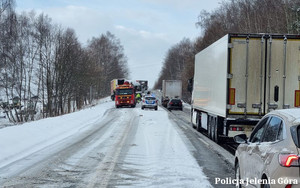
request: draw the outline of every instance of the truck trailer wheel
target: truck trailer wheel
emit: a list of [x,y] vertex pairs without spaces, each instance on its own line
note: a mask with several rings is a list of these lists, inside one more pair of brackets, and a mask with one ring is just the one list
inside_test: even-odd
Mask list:
[[215,117],[211,117],[211,121],[212,119],[211,124],[211,138],[214,142],[215,140],[215,132],[216,126]]
[[218,137],[219,137],[218,133],[219,129],[218,124],[218,118],[216,117],[214,117],[214,130],[213,135],[214,133],[213,137],[215,142],[218,143]]
[[210,136],[212,135],[211,132],[211,123],[212,119],[211,116],[208,116],[208,122],[207,126],[208,136],[209,138],[213,138]]
[[199,133],[201,130],[201,115],[197,113],[196,122],[196,129]]
[[217,127],[216,120],[217,118],[213,116],[208,116],[209,121],[208,122],[208,136],[211,140],[215,141],[215,134],[216,134],[215,132],[217,128],[215,127]]

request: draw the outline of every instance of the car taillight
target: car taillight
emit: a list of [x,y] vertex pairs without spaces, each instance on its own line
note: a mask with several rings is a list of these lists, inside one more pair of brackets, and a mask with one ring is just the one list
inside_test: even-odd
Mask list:
[[299,156],[294,154],[279,154],[279,161],[280,165],[285,167],[300,166],[299,163]]
[[292,188],[292,184],[289,184],[284,187],[286,188]]
[[172,102],[168,103],[172,105],[174,103]]

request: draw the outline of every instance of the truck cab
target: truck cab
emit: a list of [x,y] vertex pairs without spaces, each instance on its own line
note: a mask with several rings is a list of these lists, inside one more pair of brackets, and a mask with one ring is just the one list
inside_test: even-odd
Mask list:
[[134,88],[129,82],[125,82],[123,85],[119,85],[116,89],[115,94],[115,104],[116,108],[118,108],[124,106],[134,107],[136,106],[135,93]]

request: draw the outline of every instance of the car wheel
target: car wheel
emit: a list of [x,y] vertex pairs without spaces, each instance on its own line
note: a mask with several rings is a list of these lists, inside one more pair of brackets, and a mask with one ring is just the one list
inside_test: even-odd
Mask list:
[[270,184],[262,184],[262,188],[270,188]]
[[268,179],[269,178],[265,177],[263,178],[263,182],[268,182],[265,184],[261,184],[261,187],[264,188],[270,188],[270,183],[269,185]]
[[240,179],[241,179],[240,174],[240,168],[238,162],[237,163],[235,166],[235,178],[237,182],[236,183],[236,188],[241,188]]

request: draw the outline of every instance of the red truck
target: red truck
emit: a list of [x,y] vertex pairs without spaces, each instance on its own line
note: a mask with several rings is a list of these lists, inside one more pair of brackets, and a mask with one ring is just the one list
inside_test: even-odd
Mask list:
[[136,105],[135,94],[134,87],[126,81],[123,85],[119,85],[116,87],[115,98],[115,104],[116,108],[123,107],[121,106],[126,106],[133,107],[133,109]]

